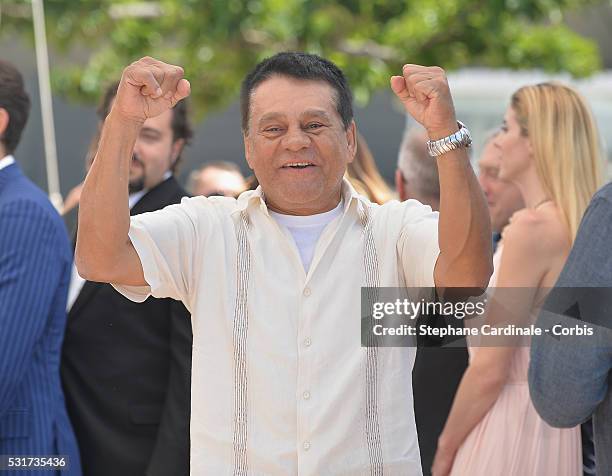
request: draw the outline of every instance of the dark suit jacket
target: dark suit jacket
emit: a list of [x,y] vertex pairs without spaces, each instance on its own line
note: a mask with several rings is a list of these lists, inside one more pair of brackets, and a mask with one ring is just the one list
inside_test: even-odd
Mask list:
[[[77,444],[66,410],[60,382],[59,365],[62,340],[66,323],[66,297],[70,278],[71,260],[69,241],[61,219],[43,192],[24,176],[17,163],[0,170],[0,455],[68,455],[70,470],[61,474],[77,476],[81,474]],[[21,476],[43,474],[39,471],[17,471]]]
[[[437,337],[417,337],[418,347],[412,377],[415,415],[423,475],[427,476],[431,474],[431,467],[437,447],[438,440],[448,417],[456,392],[468,363],[468,353],[465,338],[461,338],[448,336],[441,339]],[[449,325],[456,327],[463,327],[463,323],[453,316],[446,318],[438,316],[420,316],[417,321],[417,325],[426,324],[431,327],[445,327]]]
[[[69,414],[79,442],[84,476],[147,476],[180,476],[189,474],[189,430],[192,333],[190,315],[181,303],[170,299],[150,298],[142,304],[133,303],[114,290],[111,285],[87,281],[69,312],[61,367]],[[186,194],[173,177],[169,178],[143,196],[131,211],[132,215],[159,209],[179,202]]]

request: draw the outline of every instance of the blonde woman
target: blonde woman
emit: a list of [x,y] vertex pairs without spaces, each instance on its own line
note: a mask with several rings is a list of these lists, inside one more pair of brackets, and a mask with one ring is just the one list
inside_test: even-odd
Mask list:
[[373,156],[363,136],[358,131],[357,136],[357,150],[354,160],[348,164],[347,169],[346,176],[358,193],[368,197],[371,201],[381,205],[395,197],[392,191],[380,174]]
[[[596,126],[585,102],[573,89],[558,83],[544,83],[525,87],[515,92],[506,113],[502,131],[494,140],[501,157],[500,178],[515,183],[520,190],[527,208],[514,214],[503,234],[502,241],[494,257],[495,271],[490,284],[499,288],[525,288],[520,304],[525,308],[519,311],[527,315],[542,305],[547,289],[553,286],[569,254],[582,214],[601,182],[601,154]],[[450,414],[440,438],[432,470],[434,476],[453,475],[577,476],[582,474],[580,427],[565,429],[551,428],[538,416],[530,400],[527,379],[530,348],[524,346],[470,347],[470,363],[460,385]],[[500,307],[490,307],[486,319],[499,320]]]

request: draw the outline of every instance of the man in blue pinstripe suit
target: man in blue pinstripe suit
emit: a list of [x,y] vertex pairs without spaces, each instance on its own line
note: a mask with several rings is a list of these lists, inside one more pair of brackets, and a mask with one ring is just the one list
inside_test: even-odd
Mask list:
[[[71,267],[71,254],[68,240],[63,222],[42,191],[26,178],[12,156],[27,120],[30,103],[20,73],[10,64],[0,60],[0,457],[21,455],[36,456],[66,455],[70,469],[61,472],[54,470],[41,471],[33,468],[29,471],[19,471],[20,475],[58,474],[76,476],[81,474],[77,444],[66,412],[59,371],[60,352],[66,320],[65,306]],[[36,461],[18,460],[21,466],[29,466]]]

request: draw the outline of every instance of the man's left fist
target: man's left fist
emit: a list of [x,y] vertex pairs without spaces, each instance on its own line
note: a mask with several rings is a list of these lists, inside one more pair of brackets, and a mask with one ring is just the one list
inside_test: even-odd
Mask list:
[[431,67],[409,64],[403,66],[403,76],[391,76],[391,88],[402,102],[407,112],[427,130],[430,140],[436,140],[452,134],[458,130],[454,107],[446,75],[443,69],[437,66]]

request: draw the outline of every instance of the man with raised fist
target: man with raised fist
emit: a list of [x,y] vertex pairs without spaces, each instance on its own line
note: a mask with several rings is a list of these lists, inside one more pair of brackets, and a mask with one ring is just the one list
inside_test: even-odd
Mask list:
[[143,121],[171,107],[190,93],[190,86],[181,69],[146,57],[125,68],[115,103],[105,124],[97,156],[85,182],[81,202],[76,258],[80,274],[91,280],[110,282],[121,292],[137,302],[150,296],[180,298],[192,313],[194,337],[192,377],[191,474],[283,475],[290,474],[422,474],[412,406],[411,375],[415,348],[361,346],[361,287],[486,287],[491,271],[490,230],[487,208],[464,148],[471,142],[466,128],[458,125],[444,70],[406,64],[400,76],[391,77],[391,86],[410,114],[428,130],[430,153],[437,157],[441,186],[440,215],[415,201],[377,206],[356,193],[343,177],[347,164],[353,160],[356,146],[351,93],[343,73],[330,61],[305,53],[280,53],[259,63],[243,82],[241,96],[243,137],[246,159],[261,186],[236,198],[196,197],[160,211],[129,219],[127,179],[131,149]]
[[[68,318],[62,349],[61,374],[68,412],[78,441],[84,476],[105,476],[109,474],[108,462],[112,461],[112,476],[185,476],[189,474],[189,446],[190,388],[192,342],[191,318],[184,305],[177,300],[149,298],[142,304],[127,299],[108,284],[83,280],[73,268],[68,293]],[[180,101],[174,107],[146,120],[140,129],[130,154],[126,203],[132,216],[154,211],[179,202],[186,194],[174,176],[184,148],[192,135],[186,101]],[[101,128],[114,103],[119,85],[117,81],[106,90],[99,111]],[[91,146],[95,154],[97,142]]]

